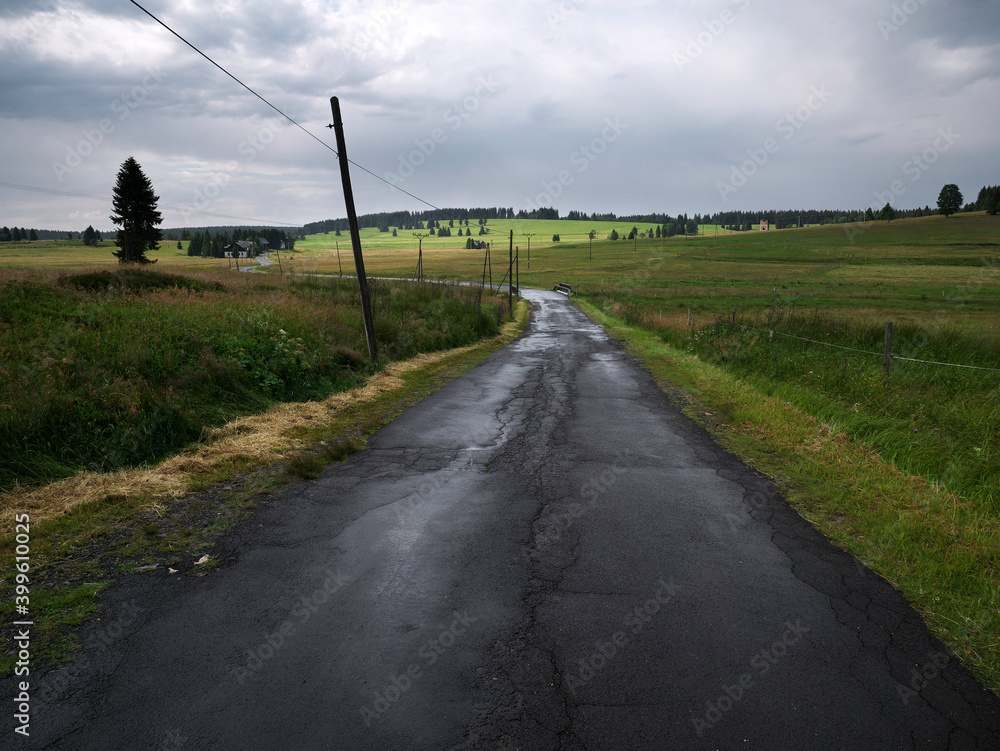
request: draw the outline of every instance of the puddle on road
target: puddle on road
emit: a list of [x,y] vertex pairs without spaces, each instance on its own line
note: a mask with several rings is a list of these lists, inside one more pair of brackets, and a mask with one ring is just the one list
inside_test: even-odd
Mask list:
[[619,362],[625,360],[625,355],[621,353],[592,353],[590,356],[591,359],[598,362]]
[[538,351],[548,349],[556,344],[555,337],[547,333],[534,333],[518,341],[515,348],[522,351]]

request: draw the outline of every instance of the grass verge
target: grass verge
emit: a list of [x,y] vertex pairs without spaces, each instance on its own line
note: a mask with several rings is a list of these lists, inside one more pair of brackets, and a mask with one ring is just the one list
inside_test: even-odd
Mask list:
[[786,401],[768,396],[729,372],[666,344],[658,334],[630,325],[577,298],[577,304],[594,320],[602,325],[642,363],[689,416],[709,428],[722,445],[774,480],[797,511],[828,537],[903,592],[934,633],[947,644],[982,683],[1000,695],[1000,524],[995,516],[919,477],[907,474],[879,456],[875,450],[807,414]]
[[[396,362],[366,380],[363,386],[321,401],[279,404],[258,415],[242,417],[204,433],[202,440],[154,467],[124,469],[109,473],[83,472],[54,483],[0,494],[0,509],[5,534],[0,540],[0,559],[13,562],[15,553],[14,517],[23,514],[30,517],[30,615],[35,621],[32,645],[32,669],[69,660],[78,644],[77,628],[99,609],[97,594],[124,573],[166,571],[174,575],[204,575],[215,563],[210,555],[214,541],[287,483],[317,476],[328,463],[338,461],[363,448],[368,436],[406,409],[464,373],[521,334],[527,325],[529,305],[521,300],[515,321],[505,324],[500,334],[473,345]],[[27,616],[15,616],[12,597],[0,602],[0,637],[10,646],[13,622]],[[0,676],[11,675],[16,657],[9,648],[0,658]],[[14,571],[9,566],[3,581],[14,591]]]

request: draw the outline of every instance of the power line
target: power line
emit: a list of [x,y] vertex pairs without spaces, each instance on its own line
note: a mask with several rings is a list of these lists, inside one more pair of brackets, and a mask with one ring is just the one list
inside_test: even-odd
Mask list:
[[[130,2],[193,50],[249,92],[325,148],[339,156],[336,150],[269,101],[222,66],[164,22],[134,0],[130,0]],[[373,172],[362,165],[348,158],[348,162],[359,169],[416,200],[453,218],[458,218],[445,210],[398,186]]]
[[[835,344],[804,337],[797,336],[780,332],[775,330],[773,333],[784,337],[798,340],[838,349],[876,356],[882,356],[882,354]],[[752,330],[765,331],[763,330],[772,331],[769,329],[762,329],[758,328]]]
[[[839,345],[814,339],[792,335],[769,329],[760,328],[742,327],[746,330],[765,331],[769,331],[780,336],[807,342],[818,345],[850,351],[877,357],[882,357],[884,353],[872,352]],[[893,354],[889,356],[893,359],[926,364],[932,364],[946,366],[995,372],[1000,372],[1000,369],[981,366],[976,366],[903,357]]]
[[130,0],[134,5],[189,47],[252,94],[326,148],[335,154],[337,153],[333,148],[305,128],[284,112],[231,73],[161,20],[134,0]]
[[60,195],[105,200],[110,200],[109,197],[90,194],[77,193],[73,192],[41,187],[24,185],[4,182],[0,182],[0,187],[27,191],[53,195]]
[[[39,193],[49,195],[77,197],[108,202],[113,201],[112,197],[74,192],[42,187],[0,182],[0,187]],[[162,206],[161,208],[188,214],[196,214],[215,217],[255,222],[264,225],[273,226],[302,227],[302,224],[297,224],[271,221],[258,218],[252,218],[233,215],[229,215],[189,208],[183,208],[171,206]]]

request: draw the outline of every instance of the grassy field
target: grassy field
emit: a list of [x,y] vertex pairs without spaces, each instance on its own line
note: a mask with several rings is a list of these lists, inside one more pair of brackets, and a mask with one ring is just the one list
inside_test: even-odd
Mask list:
[[[0,247],[0,268],[66,270],[108,267],[118,262],[112,254],[118,247],[107,240],[95,246],[85,246],[82,240],[44,240],[3,243]],[[174,267],[217,269],[225,268],[229,265],[225,259],[213,259],[191,258],[186,255],[187,243],[182,243],[184,249],[178,250],[175,242],[163,241],[159,250],[150,253],[149,257],[158,261],[152,268],[162,271],[165,266]]]
[[[513,230],[516,244],[527,249],[528,233],[531,237],[532,248],[556,245],[551,238],[558,233],[563,243],[582,242],[588,240],[588,233],[592,230],[596,232],[595,241],[607,239],[613,229],[626,237],[634,226],[642,233],[654,232],[657,225],[648,223],[610,222],[593,222],[562,220],[526,220],[490,219],[484,227],[487,233],[480,236],[477,220],[471,219],[468,227],[462,230],[471,230],[473,239],[492,242],[496,248],[502,244],[505,250],[509,244],[509,232]],[[452,237],[429,236],[426,230],[407,230],[397,229],[397,236],[370,228],[361,230],[363,246],[374,251],[405,251],[416,248],[419,235],[428,235],[423,238],[424,250],[464,249],[467,237],[457,237],[459,225],[456,220]],[[346,232],[338,239],[333,233],[308,236],[305,242],[296,244],[297,251],[326,250],[339,241],[342,249],[350,253],[350,236]],[[442,220],[442,225],[448,226],[448,221]]]
[[[671,315],[683,310],[685,325],[689,306],[699,323],[737,307],[770,306],[775,298],[802,308],[841,309],[850,314],[891,314],[925,321],[929,315],[972,321],[991,316],[1000,297],[994,265],[1000,243],[997,220],[982,214],[961,214],[950,218],[930,217],[864,225],[839,225],[692,237],[606,241],[602,231],[592,243],[585,239],[588,223],[565,221],[496,222],[504,228],[490,238],[494,282],[506,273],[510,228],[514,228],[521,285],[548,288],[560,282],[572,283],[586,293],[603,291],[630,295]],[[464,239],[427,237],[423,241],[424,275],[433,278],[479,280],[483,273],[484,251],[464,250]],[[354,273],[350,238],[316,234],[297,244],[296,254],[285,254],[295,272]],[[392,238],[375,230],[362,230],[362,243],[368,273],[400,276],[413,275],[417,261],[417,241],[411,237]],[[551,232],[560,232],[563,242],[551,243]],[[532,233],[530,261],[525,233]],[[340,243],[340,265],[335,250]]]

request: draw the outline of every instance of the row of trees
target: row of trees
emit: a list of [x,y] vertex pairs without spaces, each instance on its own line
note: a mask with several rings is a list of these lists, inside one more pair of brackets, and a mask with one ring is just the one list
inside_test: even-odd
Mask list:
[[33,228],[29,230],[22,228],[15,227],[11,229],[5,225],[0,231],[0,242],[16,242],[24,240],[31,241],[39,240],[38,232]]
[[[456,219],[447,219],[447,226],[443,225],[440,220],[431,219],[425,221],[417,221],[413,224],[394,225],[393,233],[396,237],[396,228],[406,231],[427,229],[431,235],[436,232],[442,236],[451,236],[450,230],[455,228]],[[459,236],[466,234],[471,234],[471,226],[467,232],[462,230],[463,225],[469,227],[470,219],[458,219],[459,231]],[[484,234],[484,228],[488,220],[480,217],[477,221],[480,228],[480,234]],[[384,222],[378,225],[379,232],[389,232],[391,225]],[[337,229],[334,234],[341,237],[341,230]]]
[[96,230],[89,224],[82,236],[83,241],[85,246],[96,246],[99,242],[103,241],[100,231]]
[[[698,233],[699,223],[694,219],[689,219],[685,213],[675,218],[669,218],[663,225],[658,224],[653,228],[647,231],[641,231],[634,225],[628,234],[620,234],[613,228],[607,239],[613,240],[624,239],[632,240],[639,238],[659,239],[681,235],[694,235]],[[596,233],[592,230],[590,235],[592,240]]]
[[[586,221],[648,223],[659,225],[659,236],[695,234],[700,225],[713,224],[739,231],[758,227],[762,220],[767,220],[777,229],[815,225],[862,222],[876,219],[885,210],[881,209],[833,210],[806,209],[786,210],[727,211],[690,216],[683,214],[674,217],[666,213],[638,214],[618,216],[614,213],[586,212],[572,210],[563,218],[573,221]],[[561,215],[557,208],[540,208],[532,210],[496,209],[453,209],[413,212],[408,211],[362,215],[359,219],[359,227],[376,227],[387,233],[393,227],[405,230],[428,230],[441,227],[441,222],[447,222],[449,227],[468,225],[469,221],[478,221],[481,226],[490,219],[526,219],[559,220]],[[305,224],[304,234],[334,232],[339,235],[348,231],[347,218]],[[991,199],[995,209],[1000,207],[1000,188],[983,188],[976,203],[967,205],[964,210],[989,210]],[[907,218],[944,213],[940,207],[936,210],[926,206],[913,209],[892,209],[894,218]]]
[[189,241],[186,255],[223,258],[227,249],[231,249],[237,242],[249,243],[252,250],[258,253],[263,251],[264,245],[261,240],[267,241],[268,250],[293,250],[296,240],[295,235],[276,228],[266,228],[236,227],[231,233],[223,231],[197,231],[192,234],[187,232],[182,233],[182,239]]
[[[426,228],[429,235],[435,235],[439,237],[449,237],[453,236],[452,226],[442,226],[436,224]],[[457,231],[458,237],[467,236],[471,237],[473,232],[471,227],[464,229],[460,226]],[[403,227],[397,228],[402,230],[414,230],[425,229],[422,222],[418,226],[412,227]],[[479,225],[478,235],[484,235],[489,233],[484,224]],[[392,228],[391,233],[393,237],[397,237],[398,233],[396,228]],[[380,227],[380,232],[389,232],[391,228],[385,227]],[[341,232],[338,230],[335,235],[341,236]]]
[[[359,228],[377,228],[383,231],[389,231],[390,226],[405,230],[420,230],[441,227],[440,222],[447,222],[449,229],[454,227],[456,221],[469,227],[469,222],[484,223],[491,219],[510,219],[515,217],[514,208],[450,208],[418,212],[402,211],[367,214],[358,216]],[[349,231],[348,219],[340,218],[308,223],[304,225],[303,234],[343,233]]]
[[[762,220],[774,221],[776,228],[817,224],[869,221],[877,218],[888,221],[899,217],[918,216],[935,213],[930,209],[896,210],[887,202],[876,216],[874,210],[837,212],[811,210],[784,212],[767,211],[745,212],[721,212],[689,219],[685,213],[672,218],[667,214],[636,215],[618,218],[613,214],[590,214],[571,210],[565,219],[581,221],[632,221],[656,224],[655,229],[642,234],[634,226],[627,239],[639,236],[658,238],[697,233],[700,224],[714,224],[737,230],[748,230]],[[162,236],[159,226],[162,220],[151,183],[132,156],[121,165],[113,192],[113,213],[110,218],[118,228],[115,243],[120,249],[112,253],[122,262],[149,263],[146,252],[157,249]],[[407,211],[364,215],[358,219],[360,227],[376,227],[385,233],[392,227],[408,230],[426,228],[430,234],[449,237],[458,220],[458,236],[471,236],[470,220],[477,220],[480,236],[488,233],[486,226],[489,219],[559,219],[558,208],[541,208],[531,211],[492,207],[471,209],[449,209],[420,212]],[[223,257],[226,247],[242,240],[263,247],[258,238],[265,239],[270,247],[292,249],[296,237],[333,231],[338,235],[349,228],[346,218],[307,224],[293,235],[277,228],[234,228],[232,232],[183,232],[181,240],[189,239],[188,255]],[[975,203],[964,206],[965,211],[980,210],[995,215],[1000,207],[1000,186],[983,186]],[[937,202],[937,211],[946,217],[962,209],[962,195],[956,184],[943,186]],[[0,243],[39,239],[39,233],[33,229],[3,227],[0,231]],[[83,233],[84,244],[95,245],[102,240],[101,233],[89,225]],[[619,239],[618,231],[613,229],[609,239]]]
[[975,204],[974,203],[975,210],[984,211],[989,215],[996,215],[1000,209],[1000,186],[984,186],[980,191]]

